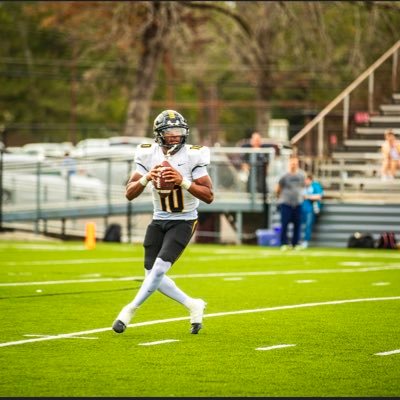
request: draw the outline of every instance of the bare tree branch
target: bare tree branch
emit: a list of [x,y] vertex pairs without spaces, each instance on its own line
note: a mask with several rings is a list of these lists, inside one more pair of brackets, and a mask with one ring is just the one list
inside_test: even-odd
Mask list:
[[239,14],[235,12],[230,8],[221,6],[212,2],[185,1],[180,1],[180,4],[188,7],[200,9],[210,9],[224,14],[235,20],[247,35],[247,36],[252,37],[254,34],[250,26]]
[[350,1],[346,3],[356,6],[361,6],[366,7],[370,9],[374,7],[377,7],[383,9],[395,11],[399,11],[400,13],[400,3],[397,1],[379,1],[366,0],[362,1]]

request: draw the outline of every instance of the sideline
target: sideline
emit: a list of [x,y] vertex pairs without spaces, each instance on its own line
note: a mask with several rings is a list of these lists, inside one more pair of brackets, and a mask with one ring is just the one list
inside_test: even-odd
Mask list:
[[[300,255],[311,257],[343,257],[348,258],[352,257],[357,258],[371,258],[372,254],[378,258],[389,259],[396,259],[400,258],[400,254],[388,253],[382,249],[375,253],[345,252],[337,252],[329,251],[323,252],[312,249],[305,249],[301,251],[284,252],[283,254],[280,250],[262,250],[252,253],[250,258],[255,259],[264,258],[270,256],[281,256],[284,254],[285,258],[290,257],[296,257]],[[143,262],[143,257],[119,257],[117,258],[99,258],[81,259],[59,260],[54,260],[16,261],[7,261],[0,263],[6,266],[41,265],[68,265],[83,264],[110,263],[108,262],[116,263]],[[239,250],[216,250],[213,255],[205,256],[196,256],[197,261],[223,260],[230,259],[234,260],[249,259],[249,250],[237,249]],[[194,253],[198,253],[197,249],[190,249],[186,254]]]
[[[369,272],[393,270],[400,270],[400,265],[395,265],[375,267],[344,268],[340,269],[336,268],[328,269],[300,270],[264,271],[253,271],[237,272],[215,273],[191,274],[168,274],[169,277],[173,279],[188,278],[195,278],[232,277],[251,276],[286,275],[319,274],[340,273]],[[39,285],[50,285],[78,283],[118,282],[123,281],[132,281],[143,280],[144,275],[136,276],[114,278],[100,278],[80,279],[49,281],[16,282],[0,283],[0,287],[32,286]]]
[[[205,314],[203,318],[221,317],[221,316],[245,314],[283,310],[330,305],[335,305],[366,302],[400,300],[400,296],[394,296],[390,297],[368,298],[340,300],[321,302],[317,302],[291,305],[271,307],[256,309],[222,312],[209,314]],[[36,338],[24,340],[0,343],[0,347],[5,347],[35,342],[51,340],[61,339],[103,332],[112,330],[111,326],[106,328],[101,328],[71,333]],[[129,328],[133,328],[158,324],[181,321],[191,319],[188,315],[187,317],[182,317],[148,321],[128,325]]]

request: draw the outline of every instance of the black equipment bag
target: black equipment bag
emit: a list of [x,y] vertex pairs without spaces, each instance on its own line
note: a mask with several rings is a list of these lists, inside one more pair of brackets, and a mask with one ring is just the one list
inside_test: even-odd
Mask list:
[[372,235],[369,233],[364,233],[356,232],[350,236],[348,240],[347,247],[350,248],[374,248],[375,246],[375,242]]
[[394,232],[382,232],[378,240],[377,244],[377,248],[386,249],[397,249],[396,237]]
[[104,238],[104,242],[121,242],[121,233],[122,229],[120,224],[111,224],[107,227]]

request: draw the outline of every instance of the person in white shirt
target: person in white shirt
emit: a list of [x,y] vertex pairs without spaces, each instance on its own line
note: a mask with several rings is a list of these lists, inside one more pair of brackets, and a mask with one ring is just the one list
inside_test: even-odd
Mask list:
[[157,290],[185,306],[190,311],[191,333],[196,335],[202,327],[203,314],[206,304],[204,300],[192,298],[182,291],[166,273],[180,256],[190,241],[196,228],[198,214],[197,210],[200,200],[208,204],[213,201],[212,181],[206,169],[210,161],[210,151],[208,147],[185,144],[189,133],[189,125],[181,114],[173,110],[165,110],[156,117],[153,128],[156,143],[138,145],[135,155],[136,170],[129,179],[126,188],[126,196],[128,200],[132,200],[142,194],[149,182],[156,180],[160,173],[159,168],[163,160],[167,159],[171,166],[162,171],[166,181],[174,182],[175,186],[167,196],[159,192],[152,184],[153,218],[147,229],[143,243],[145,251],[144,264],[146,276],[138,292],[132,301],[123,307],[112,326],[113,330],[118,333],[124,332],[135,312],[149,296]]
[[394,179],[397,171],[400,167],[400,143],[396,139],[394,132],[390,128],[384,132],[385,140],[382,145],[381,150],[383,158],[382,165],[382,171],[381,176],[382,180]]

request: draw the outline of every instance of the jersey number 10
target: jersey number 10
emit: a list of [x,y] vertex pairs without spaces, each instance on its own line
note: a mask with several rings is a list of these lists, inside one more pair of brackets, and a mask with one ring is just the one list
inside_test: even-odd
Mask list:
[[184,208],[183,194],[182,189],[180,186],[175,186],[173,190],[171,192],[167,197],[163,198],[160,197],[162,210],[168,212],[182,212]]

